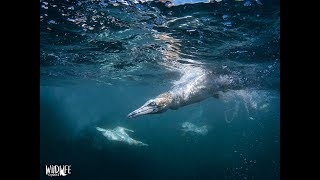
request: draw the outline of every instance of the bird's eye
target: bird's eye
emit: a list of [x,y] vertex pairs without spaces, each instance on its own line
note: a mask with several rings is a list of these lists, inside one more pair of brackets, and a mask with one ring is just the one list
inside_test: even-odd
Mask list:
[[156,106],[156,103],[155,102],[151,102],[150,105],[152,106]]

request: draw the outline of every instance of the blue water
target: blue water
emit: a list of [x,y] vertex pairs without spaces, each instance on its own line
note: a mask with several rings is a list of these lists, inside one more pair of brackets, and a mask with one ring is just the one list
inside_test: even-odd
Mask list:
[[[40,0],[40,126],[40,165],[41,179],[53,178],[45,175],[45,165],[66,164],[71,165],[71,174],[62,178],[73,179],[157,179],[161,180],[166,179],[256,179],[260,180],[280,179],[280,48],[280,16],[279,1],[236,1],[228,0],[212,3],[197,3],[185,0],[175,6],[169,7],[162,3],[152,2],[134,4],[127,1],[129,5],[121,3],[114,5],[114,1],[54,1]],[[236,91],[226,91],[221,98],[208,98],[200,102],[159,114],[146,115],[131,119],[127,118],[128,114],[156,96],[171,89],[186,71],[184,67],[193,67],[187,74],[195,73],[198,69],[215,72],[216,77],[226,72],[243,79]],[[150,146],[136,146],[106,139],[94,128],[98,126],[109,130],[121,125],[136,132],[128,133],[131,137],[145,143]],[[181,127],[183,122],[190,122],[199,126],[207,125],[208,133],[204,135],[182,132]]]

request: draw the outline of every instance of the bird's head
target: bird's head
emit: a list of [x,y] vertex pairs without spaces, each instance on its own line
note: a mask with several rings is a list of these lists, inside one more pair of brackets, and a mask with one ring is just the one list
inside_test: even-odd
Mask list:
[[153,99],[148,100],[146,103],[139,108],[132,112],[128,114],[127,118],[132,118],[143,115],[148,114],[153,114],[165,112],[170,106],[172,102],[173,99],[171,94],[167,92],[162,94]]

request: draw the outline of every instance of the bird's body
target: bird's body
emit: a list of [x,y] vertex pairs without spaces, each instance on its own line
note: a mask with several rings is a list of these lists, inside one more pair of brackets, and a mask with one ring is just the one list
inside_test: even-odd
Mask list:
[[174,83],[173,87],[168,91],[157,96],[157,97],[146,102],[143,106],[129,114],[128,117],[131,118],[145,114],[151,114],[160,113],[164,112],[169,109],[175,110],[181,107],[202,101],[210,97],[218,98],[223,92],[234,89],[238,88],[240,86],[236,84],[240,82],[236,80],[236,78],[230,75],[216,75],[206,71],[204,69],[192,67],[184,73],[180,79]]

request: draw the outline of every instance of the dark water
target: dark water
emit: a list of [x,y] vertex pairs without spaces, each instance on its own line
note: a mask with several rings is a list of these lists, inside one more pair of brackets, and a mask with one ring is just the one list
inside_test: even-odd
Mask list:
[[[217,3],[184,4],[168,8],[162,3],[151,2],[128,5],[119,4],[115,6],[113,1],[44,1],[40,2],[40,71],[41,75],[40,94],[41,145],[40,164],[41,179],[53,178],[45,175],[45,165],[66,164],[71,165],[71,175],[58,178],[77,179],[205,179],[259,179],[263,180],[280,179],[280,99],[279,95],[280,69],[280,10],[278,1],[261,1],[262,5],[254,1],[237,1],[227,0]],[[148,100],[170,89],[175,81],[180,79],[185,67],[190,65],[195,69],[187,73],[193,73],[197,70],[220,72],[226,70],[240,76],[249,83],[243,83],[240,90],[226,92],[221,99],[212,98],[174,110],[159,114],[149,115],[128,119],[127,114],[138,108]],[[96,130],[96,126],[111,129],[120,126],[135,130],[129,136],[150,145],[146,147],[129,145],[121,142],[109,141]],[[184,133],[181,129],[182,122],[191,122],[199,126],[206,125],[209,131],[206,135]]]

